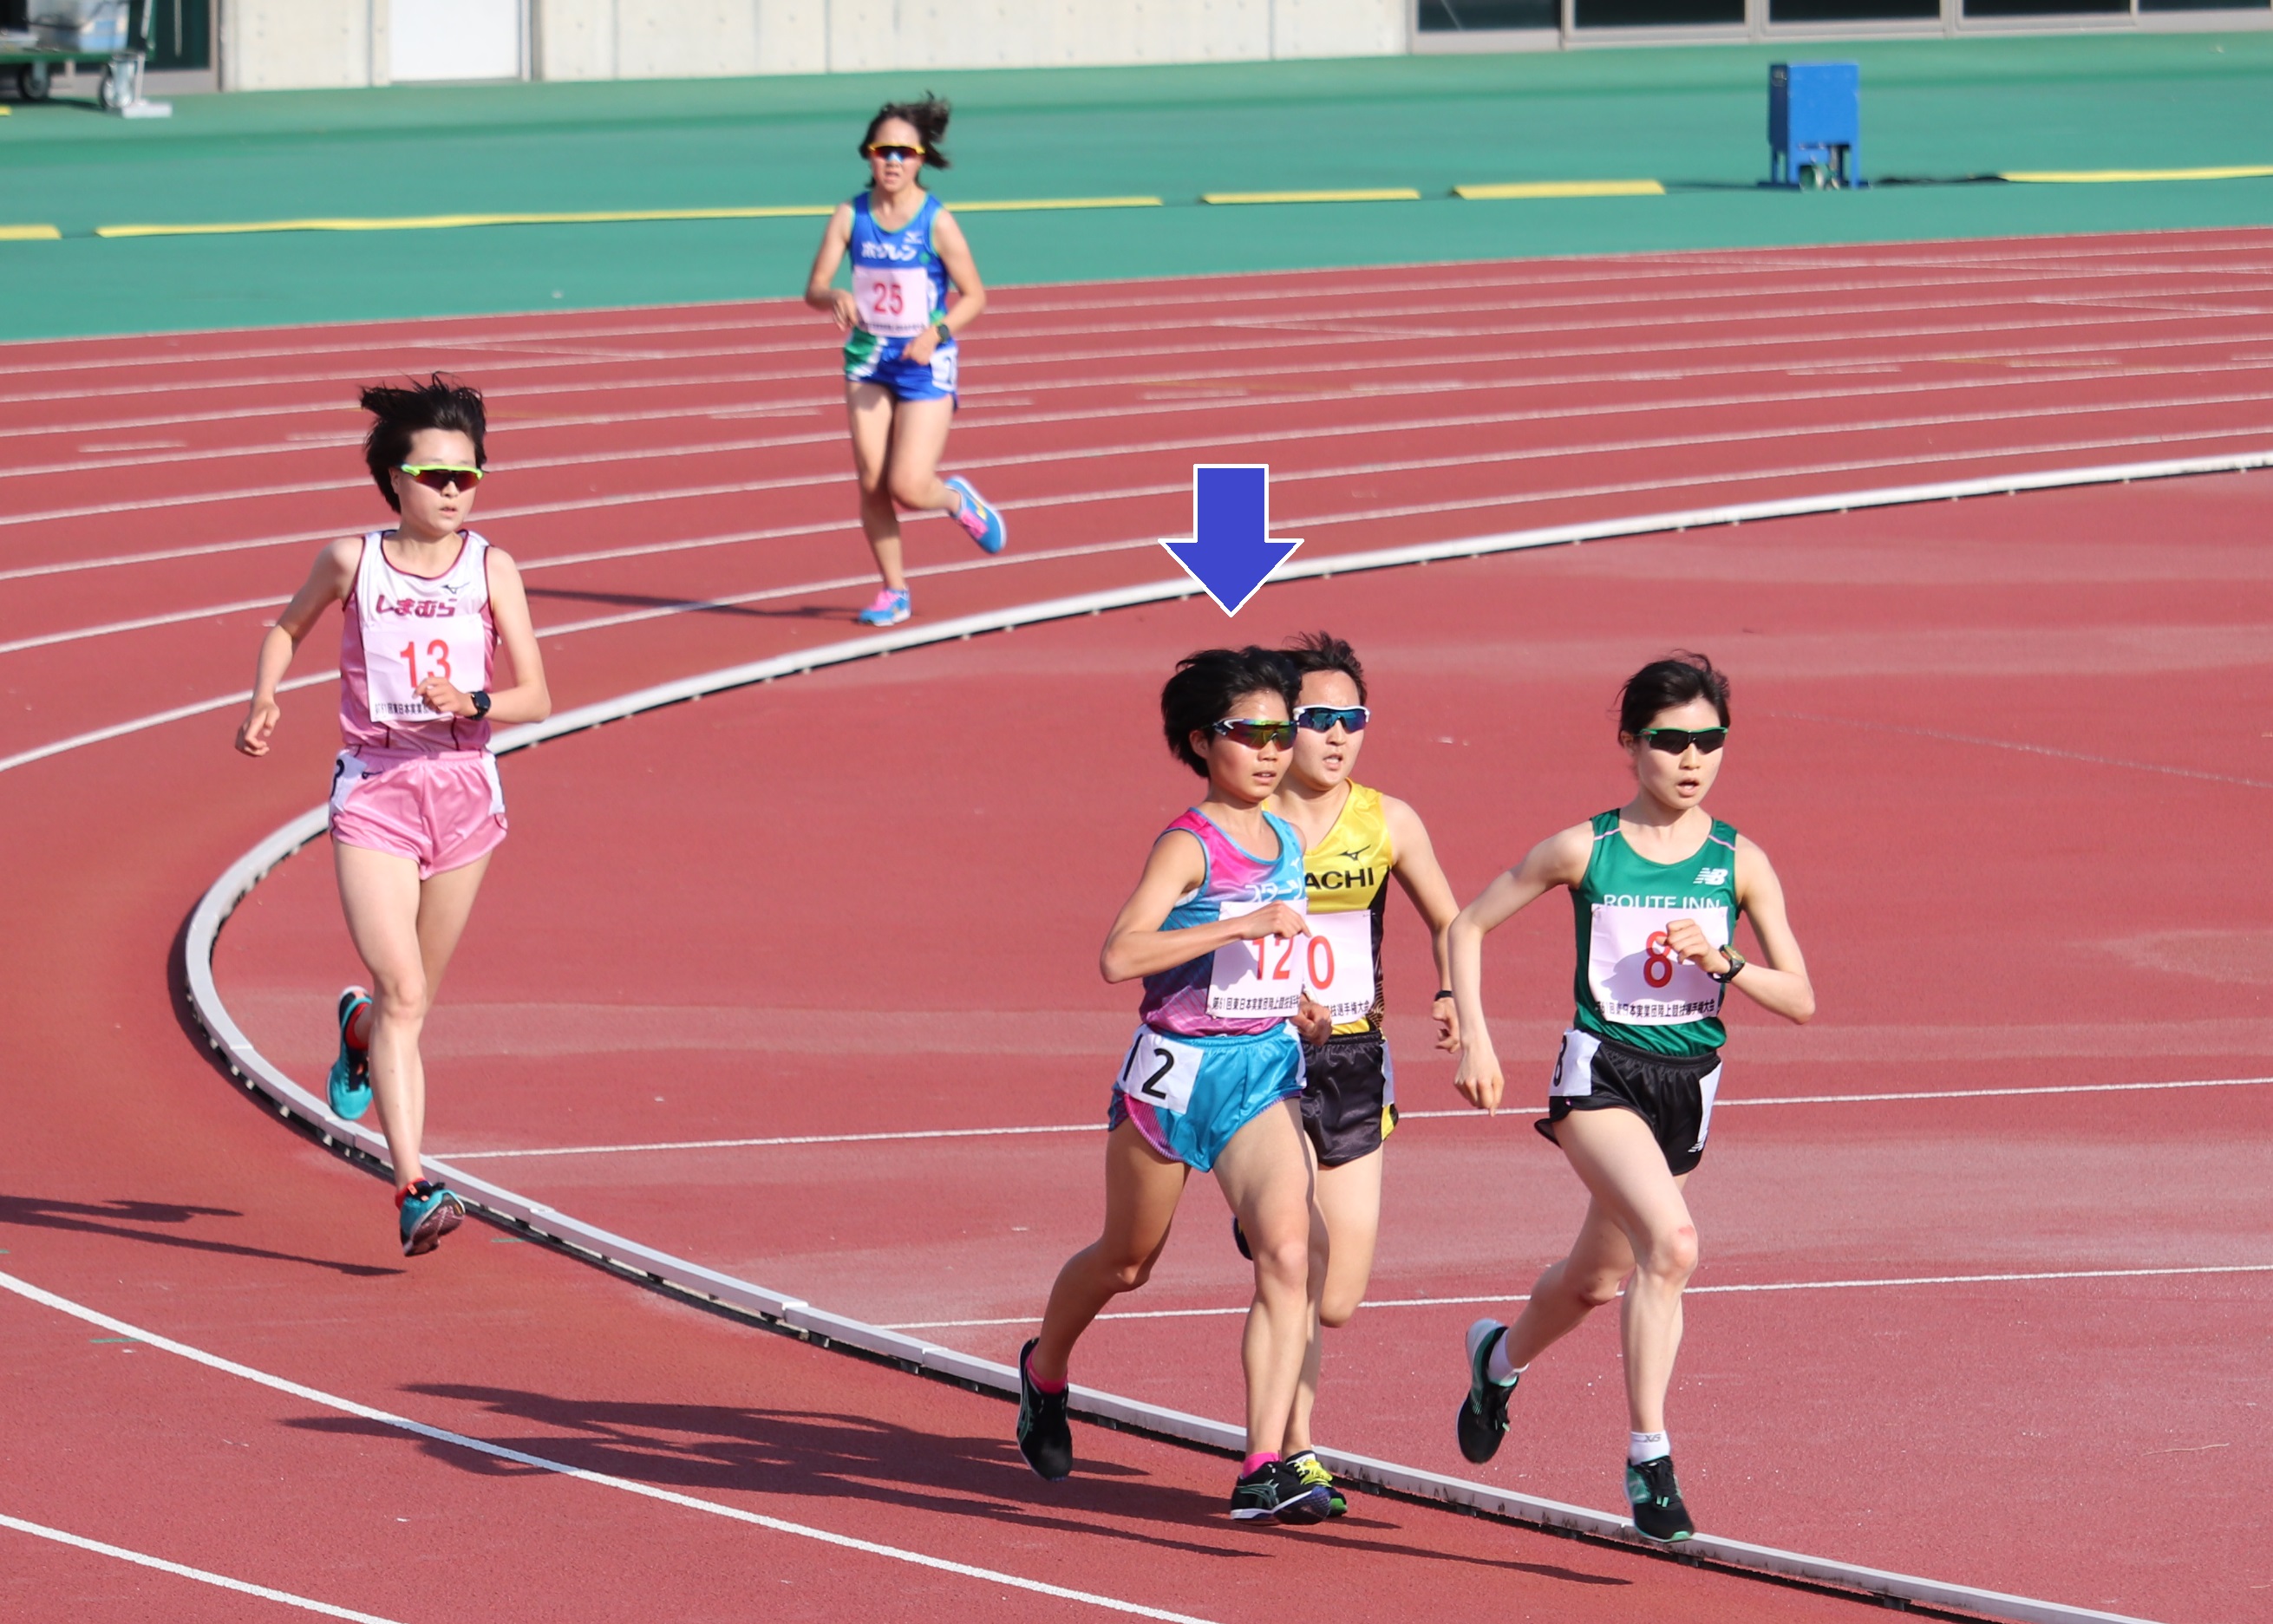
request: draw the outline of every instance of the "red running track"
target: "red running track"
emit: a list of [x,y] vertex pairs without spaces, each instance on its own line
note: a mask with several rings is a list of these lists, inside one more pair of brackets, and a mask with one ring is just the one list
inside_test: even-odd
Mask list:
[[[1506,845],[1591,807],[1602,695],[1639,643],[1719,638],[1751,710],[1738,814],[1788,867],[1842,876],[1809,931],[1818,966],[1846,1007],[1804,1035],[1741,1035],[1759,1093],[2170,1080],[2265,1070],[2251,932],[2262,917],[2245,870],[2205,912],[2194,844],[2127,841],[2095,827],[2260,791],[2123,767],[2084,792],[2093,826],[2033,846],[2045,759],[1803,722],[1845,715],[2017,743],[2067,737],[2088,688],[2087,753],[2273,782],[2200,677],[2262,662],[2262,500],[2252,479],[1801,523],[1274,590],[1257,602],[1273,628],[1330,615],[1378,653],[1398,713],[1422,724],[1384,731],[1369,770],[1421,802],[1471,889]],[[1279,527],[1317,549],[1361,547],[1751,496],[2262,446],[2269,322],[2253,308],[2273,275],[2268,234],[1664,258],[1179,286],[1026,291],[973,343],[975,389],[956,443],[1017,528],[1001,563],[925,580],[927,615],[1149,578],[1189,466],[1263,451],[1279,475]],[[1133,851],[1182,789],[1148,751],[1114,793],[1084,794],[1061,847],[1018,848],[1048,914],[986,880],[1007,791],[947,771],[998,710],[1061,695],[1136,739],[1163,653],[1215,633],[1189,604],[917,656],[657,716],[509,766],[517,825],[437,1027],[437,1141],[462,1149],[969,1123],[1043,1126],[1088,1119],[1126,1003],[1086,978]],[[169,343],[178,366],[123,346],[27,347],[1,406],[13,479],[0,523],[10,752],[226,694],[239,682],[263,595],[281,595],[312,541],[359,521],[345,384],[384,369],[465,369],[499,405],[487,528],[532,574],[564,704],[839,635],[860,595],[822,338],[766,308],[229,336]],[[191,899],[238,849],[312,799],[328,752],[327,687],[302,699],[278,760],[261,769],[221,750],[227,709],[15,769],[6,805],[45,857],[11,903],[16,1075],[71,1081],[21,1099],[10,1264],[189,1342],[487,1437],[506,1404],[443,1390],[423,1341],[373,1336],[389,1317],[436,1328],[483,1392],[637,1403],[623,1375],[685,1366],[706,1403],[810,1380],[836,1407],[986,1441],[999,1466],[1003,1411],[733,1329],[525,1252],[373,1279],[334,1276],[340,1262],[392,1269],[371,1192],[221,1098],[156,1001],[164,946]],[[2262,1381],[2263,1293],[2245,1274],[1908,1290],[1737,1293],[1700,1306],[1684,1373],[1684,1469],[1723,1530],[1882,1565],[2166,1617],[2237,1617],[2273,1575],[2232,1571],[2216,1473],[2253,1373]],[[2224,1209],[2204,1214],[2201,1138],[2213,1182],[2263,1187],[2263,1106],[2252,1090],[1782,1109],[1724,1119],[1702,1188],[1712,1276],[1727,1284],[2273,1258],[2259,1226]],[[581,1214],[831,1306],[902,1320],[1009,1318],[1031,1310],[1093,1201],[1093,1159],[1069,1136],[488,1164]],[[1519,1120],[1414,1119],[1394,1163],[1379,1297],[1471,1296],[1516,1289],[1567,1227],[1568,1181]],[[304,1012],[343,951],[319,853],[258,892],[223,940],[223,990],[280,1059],[308,1075]],[[1336,1348],[1337,1442],[1444,1465],[1443,1353],[1469,1305],[1380,1310]],[[1132,1563],[1086,1510],[1039,1544],[996,1524],[1038,1491],[1010,1480],[919,1531],[972,1562],[1131,1577],[1151,1605],[1237,1606],[1234,1592],[1166,1600],[1177,1564]],[[1504,1481],[1610,1503],[1608,1344],[1574,1345]],[[1221,1414],[1221,1315],[1104,1328],[1085,1375]],[[1833,762],[1934,808],[1952,869],[1879,824],[1858,868],[1799,768]],[[2139,956],[2032,969],[2017,1012],[2003,988],[2050,884],[2082,887]],[[1499,954],[1519,1055],[1549,1030],[1561,930]],[[1141,1307],[1222,1307],[1233,1285],[1224,1246],[1192,1240]],[[1683,1609],[1829,1604],[1589,1553],[1635,1585],[1702,1587]],[[1214,1463],[1091,1433],[1107,1464],[1218,1493]],[[814,1502],[857,1522],[906,1509],[898,1485],[848,1473]],[[1835,1451],[1873,1456],[1884,1503],[1826,1503]],[[1390,1508],[1412,1553],[1474,1525]],[[911,767],[938,771],[937,805],[895,819]],[[547,1593],[587,1604],[607,1590],[538,1561]],[[1932,942],[1917,977],[1887,974],[1886,939]],[[874,962],[856,1022],[832,964]],[[1409,1100],[1443,1093],[1402,1030]],[[884,1181],[897,1213],[829,1226]],[[1424,1605],[1452,1562],[1401,1561]],[[74,1530],[148,1550],[119,1503],[111,1526]],[[244,1538],[165,1553],[221,1568]],[[1513,1575],[1510,1605],[1573,1615]],[[2164,881],[2103,871],[2151,849]],[[414,1496],[465,1468],[417,1458]],[[975,1039],[942,1014],[1010,1012]]]

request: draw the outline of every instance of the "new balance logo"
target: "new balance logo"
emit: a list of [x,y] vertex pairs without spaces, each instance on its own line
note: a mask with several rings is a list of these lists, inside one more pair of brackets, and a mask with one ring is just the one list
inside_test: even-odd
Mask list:
[[1724,867],[1709,867],[1699,870],[1692,883],[1701,886],[1719,886],[1728,883],[1730,871]]

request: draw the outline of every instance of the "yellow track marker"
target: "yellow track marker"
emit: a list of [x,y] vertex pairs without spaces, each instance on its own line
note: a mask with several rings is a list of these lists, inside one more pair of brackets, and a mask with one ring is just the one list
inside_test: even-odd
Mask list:
[[461,214],[398,217],[308,219],[236,223],[106,226],[96,228],[95,236],[111,238],[247,234],[311,231],[366,231],[442,229],[497,225],[606,223],[828,216],[834,205],[675,210]]
[[1453,195],[1467,200],[1488,200],[1664,195],[1664,185],[1654,180],[1614,180],[1602,181],[1540,182],[1454,186]]
[[1166,206],[1162,198],[1156,197],[1133,197],[947,202],[942,205],[951,213],[1037,211],[1152,207]]
[[21,225],[11,226],[0,225],[0,241],[59,240],[62,233],[53,225]]
[[2167,181],[2193,181],[2273,176],[2273,165],[2161,169],[2121,169],[2087,171],[2028,171],[2002,173],[1998,178],[2013,183],[2106,183]]
[[1420,200],[1421,193],[1413,188],[1384,188],[1253,192],[1215,192],[1202,194],[1201,202],[1210,205],[1237,205]]

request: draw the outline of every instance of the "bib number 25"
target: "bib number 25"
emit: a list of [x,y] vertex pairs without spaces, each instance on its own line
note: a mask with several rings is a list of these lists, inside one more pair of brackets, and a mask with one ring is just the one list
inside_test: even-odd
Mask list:
[[1123,1095],[1160,1109],[1182,1113],[1189,1110],[1203,1054],[1199,1047],[1169,1039],[1148,1028],[1143,1028],[1133,1041],[1115,1085]]

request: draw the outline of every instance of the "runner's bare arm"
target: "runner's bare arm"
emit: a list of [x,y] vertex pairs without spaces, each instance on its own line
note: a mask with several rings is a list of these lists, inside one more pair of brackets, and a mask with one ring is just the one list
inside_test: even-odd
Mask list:
[[840,329],[850,329],[857,317],[857,307],[851,292],[830,286],[850,242],[852,215],[850,203],[838,205],[824,228],[823,236],[810,271],[803,299],[811,307],[832,316]]
[[1463,1044],[1454,1085],[1473,1106],[1495,1113],[1504,1094],[1504,1080],[1483,1018],[1481,993],[1482,939],[1552,887],[1582,883],[1593,845],[1591,827],[1578,825],[1557,834],[1533,849],[1518,866],[1502,873],[1454,919],[1448,932],[1452,977]]
[[[1459,912],[1459,903],[1436,857],[1423,822],[1409,805],[1393,797],[1383,797],[1383,808],[1395,857],[1392,871],[1409,900],[1429,926],[1438,989],[1448,990],[1452,987],[1450,942],[1450,929]],[[1431,1013],[1442,1028],[1437,1047],[1448,1052],[1459,1052],[1460,1029],[1455,1000],[1447,995],[1433,1000]]]
[[236,733],[236,746],[242,752],[257,757],[267,753],[268,739],[281,715],[275,693],[298,646],[325,610],[343,600],[351,589],[364,543],[357,537],[328,543],[318,555],[306,580],[264,635],[257,660],[255,683],[248,711]]
[[[943,210],[934,219],[932,234],[934,243],[957,296],[944,319],[950,334],[960,334],[983,314],[987,296],[965,239],[950,213]],[[919,366],[929,361],[940,341],[936,326],[910,341],[904,354],[910,362]]]
[[[521,723],[544,721],[551,713],[551,700],[520,572],[511,556],[492,546],[484,558],[492,619],[514,681],[511,685],[492,691],[488,719],[496,723]],[[419,685],[418,693],[436,711],[466,719],[476,715],[472,697],[439,674],[431,674]]]
[[[1796,1023],[1805,1023],[1815,1013],[1815,998],[1801,951],[1789,926],[1780,881],[1764,852],[1747,837],[1738,835],[1735,879],[1738,909],[1750,919],[1762,955],[1726,984],[1744,992],[1759,1006]],[[1670,945],[1685,958],[1716,976],[1730,967],[1727,955],[1711,947],[1693,921],[1677,921],[1668,930]]]
[[1136,887],[1112,926],[1100,955],[1100,971],[1107,983],[1121,983],[1169,969],[1235,941],[1308,934],[1304,916],[1286,903],[1272,903],[1238,917],[1171,931],[1159,928],[1177,902],[1198,889],[1205,880],[1205,858],[1197,838],[1182,830],[1169,830],[1155,843]]

